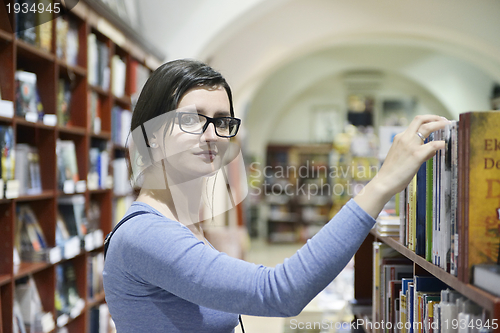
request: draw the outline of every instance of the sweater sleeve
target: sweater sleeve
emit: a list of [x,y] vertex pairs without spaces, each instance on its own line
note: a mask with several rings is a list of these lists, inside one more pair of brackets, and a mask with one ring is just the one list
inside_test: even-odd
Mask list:
[[146,224],[136,223],[125,224],[117,234],[113,245],[119,248],[128,276],[140,283],[152,284],[188,301],[206,307],[227,312],[263,316],[295,316],[323,289],[339,274],[355,253],[376,221],[351,200],[340,210],[338,214],[301,248],[292,256],[274,268],[257,265],[234,258],[206,246],[195,237],[189,229],[177,222],[155,215]]

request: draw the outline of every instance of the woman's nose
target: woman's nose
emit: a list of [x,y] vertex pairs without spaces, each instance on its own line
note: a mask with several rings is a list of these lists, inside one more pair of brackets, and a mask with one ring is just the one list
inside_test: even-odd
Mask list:
[[217,139],[216,131],[215,129],[215,125],[212,123],[210,123],[204,132],[202,136],[202,140],[207,141],[216,141]]

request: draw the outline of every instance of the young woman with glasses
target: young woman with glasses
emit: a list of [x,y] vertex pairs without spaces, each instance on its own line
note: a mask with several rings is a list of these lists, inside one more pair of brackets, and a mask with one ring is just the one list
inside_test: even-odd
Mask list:
[[134,180],[141,185],[141,192],[126,214],[130,220],[117,229],[107,252],[104,271],[104,284],[107,303],[118,333],[157,332],[232,332],[238,324],[238,314],[261,316],[295,316],[323,289],[328,285],[350,260],[374,224],[377,216],[387,201],[396,193],[405,188],[422,163],[444,147],[444,142],[423,143],[423,139],[432,132],[445,126],[446,120],[437,116],[419,116],[413,120],[406,131],[396,136],[392,147],[377,176],[327,224],[294,255],[273,268],[253,264],[230,257],[214,249],[205,239],[199,225],[199,210],[206,178],[218,172],[224,164],[224,158],[232,137],[237,134],[241,121],[234,117],[231,90],[222,75],[200,61],[178,60],[164,64],[153,73],[143,88],[132,116],[130,161]]

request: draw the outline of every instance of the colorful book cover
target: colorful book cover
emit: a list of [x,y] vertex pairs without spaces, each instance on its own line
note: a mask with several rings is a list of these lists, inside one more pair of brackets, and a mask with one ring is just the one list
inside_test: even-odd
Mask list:
[[500,139],[499,131],[500,125],[500,112],[471,112],[470,117],[470,132],[469,139],[464,144],[469,146],[468,162],[466,159],[468,171],[465,183],[468,200],[465,204],[468,211],[465,216],[465,236],[468,238],[466,244],[465,282],[469,282],[473,266],[479,264],[493,264],[499,262],[500,233]]
[[457,161],[458,155],[458,121],[451,121],[451,138],[450,136],[451,143],[451,151],[450,155],[451,161],[451,196],[450,231],[450,274],[457,276],[458,244],[457,219],[458,195],[457,181],[458,175],[458,165]]
[[408,231],[408,248],[413,251],[415,251],[416,239],[416,200],[417,184],[416,186],[417,179],[416,174],[408,185],[408,221],[407,225]]

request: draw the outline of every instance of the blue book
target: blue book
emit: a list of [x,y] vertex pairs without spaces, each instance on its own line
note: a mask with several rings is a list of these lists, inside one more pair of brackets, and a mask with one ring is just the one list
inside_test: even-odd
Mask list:
[[417,173],[417,188],[416,215],[416,242],[415,253],[420,256],[425,257],[426,247],[426,185],[426,161],[420,167]]

